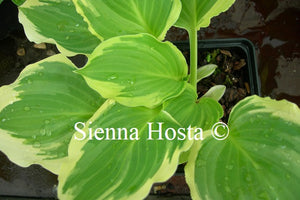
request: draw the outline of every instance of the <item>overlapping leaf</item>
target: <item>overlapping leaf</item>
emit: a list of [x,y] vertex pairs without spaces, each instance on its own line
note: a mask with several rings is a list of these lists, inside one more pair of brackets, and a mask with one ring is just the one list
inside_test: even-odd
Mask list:
[[197,100],[197,95],[191,86],[192,85],[188,85],[185,91],[178,97],[173,100],[167,101],[164,105],[164,109],[168,112],[178,121],[185,126],[200,127],[204,130],[210,129],[223,115],[223,110],[220,104],[216,101],[210,98],[206,97],[201,98]]
[[[81,126],[81,131],[76,133],[70,145],[69,152],[70,152],[69,161],[63,167],[62,172],[59,177],[59,198],[64,199],[82,199],[89,198],[90,200],[97,199],[143,199],[148,193],[152,184],[156,182],[167,180],[175,171],[177,166],[180,153],[189,149],[193,141],[189,139],[188,127],[199,125],[208,126],[203,122],[207,119],[210,122],[216,122],[222,112],[214,100],[206,99],[203,100],[211,103],[196,103],[193,89],[189,87],[182,95],[167,102],[162,108],[150,109],[143,107],[126,107],[119,104],[112,100],[108,100],[95,114],[86,125],[86,127]],[[130,140],[130,136],[136,131],[131,132],[131,128],[137,128],[139,140]],[[118,135],[118,128],[126,128],[128,136],[126,138],[123,130],[120,139]],[[117,136],[113,137],[112,131],[108,132],[109,137],[106,136],[105,128],[114,128]],[[194,115],[186,115],[192,109],[194,109]],[[151,128],[154,132],[150,132],[148,123],[152,123]],[[159,123],[161,123],[161,137],[157,131],[160,130]],[[184,135],[178,133],[181,127]],[[105,133],[101,133],[100,129],[96,128],[103,128]],[[80,139],[87,138],[83,141],[79,141],[74,138]],[[175,132],[167,128],[174,128]],[[190,135],[193,139],[193,130]],[[132,139],[136,139],[135,135]],[[154,140],[147,140],[150,138]]]
[[123,1],[99,0],[95,1],[81,0],[73,0],[77,8],[78,12],[84,16],[89,25],[90,30],[101,39],[108,39],[115,36],[143,33],[149,33],[161,40],[163,40],[167,31],[176,21],[180,13],[181,8],[181,4],[180,0],[129,0]]
[[99,94],[89,88],[81,76],[73,72],[77,68],[66,58],[59,54],[34,64],[27,66],[14,83],[0,88],[0,150],[4,152],[12,161],[22,166],[27,166],[34,163],[37,163],[54,172],[57,173],[64,157],[67,155],[67,151],[68,145],[74,131],[73,127],[76,122],[88,120],[100,106],[103,101]]
[[190,187],[192,196],[195,199],[203,198],[204,199],[297,199],[300,195],[299,191],[300,169],[300,150],[299,146],[300,138],[300,110],[296,105],[285,101],[277,101],[266,98],[262,98],[255,96],[251,96],[238,103],[233,110],[230,116],[229,122],[230,136],[224,141],[217,141],[212,138],[204,141],[201,147],[193,149],[186,169],[187,181]]
[[19,19],[23,26],[28,39],[37,43],[45,42],[58,44],[59,51],[60,50],[68,55],[79,53],[86,54],[90,54],[94,49],[100,43],[99,39],[89,32],[87,23],[83,20],[82,16],[77,13],[74,5],[71,0],[60,0],[56,1],[46,0],[29,0],[19,7]]
[[[18,6],[22,5],[26,0],[12,0],[13,3]],[[1,0],[0,3],[1,5]]]
[[222,12],[226,11],[234,2],[236,0],[182,0],[182,8],[180,16],[178,20],[175,25],[179,27],[183,28],[189,31],[194,29],[198,30],[203,27],[207,27],[209,25],[211,18],[218,15]]
[[184,89],[186,85],[187,75],[187,65],[185,59],[179,50],[175,46],[168,42],[160,42],[152,36],[148,34],[140,34],[132,36],[122,36],[113,38],[105,41],[97,47],[90,57],[88,62],[85,67],[77,71],[79,73],[83,75],[89,85],[104,97],[113,99],[122,104],[128,106],[139,106],[154,107],[162,104],[162,102],[168,99],[179,95]]

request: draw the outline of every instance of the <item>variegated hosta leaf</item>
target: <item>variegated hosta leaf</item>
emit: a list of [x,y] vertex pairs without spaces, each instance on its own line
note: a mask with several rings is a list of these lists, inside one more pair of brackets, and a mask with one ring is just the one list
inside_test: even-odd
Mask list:
[[[174,119],[178,121],[185,126],[200,127],[204,130],[210,129],[223,115],[223,110],[221,105],[215,100],[207,97],[203,97],[197,100],[197,95],[191,85],[189,84],[184,92],[178,97],[174,99],[167,101],[164,105],[164,109],[172,115]],[[179,108],[176,107],[180,104]]]
[[179,95],[184,89],[186,85],[187,73],[187,65],[184,57],[181,53],[175,46],[168,42],[161,42],[149,34],[138,34],[140,35],[122,36],[116,37],[105,41],[99,45],[91,55],[88,62],[85,67],[77,71],[79,73],[83,75],[90,87],[99,92],[103,97],[113,99],[122,104],[128,106],[139,106],[154,107],[160,105],[164,101],[168,99]]
[[[270,98],[262,98],[255,96],[251,96],[238,103],[233,109],[229,119],[229,124],[230,135],[225,141],[218,141],[211,138],[203,141],[201,148],[193,148],[191,153],[189,162],[186,168],[187,180],[191,190],[192,197],[195,199],[288,199],[297,199],[300,195],[300,145],[300,110],[296,105],[284,100],[280,101],[271,100]],[[222,126],[217,129],[222,131]]]
[[212,18],[227,10],[234,2],[236,0],[181,0],[182,2],[182,8],[180,16],[178,20],[175,25],[179,27],[183,28],[189,31],[194,29],[198,30],[203,27],[207,27],[210,23],[211,18]]
[[[84,131],[86,140],[80,141],[76,140],[75,136],[79,139],[83,139],[83,133],[77,132],[72,141],[69,148],[69,162],[65,163],[59,176],[58,196],[62,199],[119,199],[143,199],[148,193],[153,182],[165,181],[174,173],[178,163],[179,154],[184,151],[188,150],[192,143],[188,138],[187,128],[195,125],[197,121],[202,121],[202,119],[196,119],[195,115],[201,117],[207,117],[209,121],[217,121],[219,117],[214,108],[210,107],[213,103],[205,104],[202,110],[196,105],[194,99],[194,89],[187,89],[181,96],[171,100],[162,108],[150,109],[143,107],[126,107],[114,102],[113,100],[108,100],[87,123],[84,129],[81,123],[80,129]],[[125,128],[128,132],[128,140],[125,140],[124,132],[122,133],[121,140],[113,140],[96,140],[94,133],[100,131],[99,127],[106,128],[116,128]],[[165,134],[166,128],[174,128],[177,132],[179,128],[184,128],[186,139],[181,141],[182,136],[177,133],[174,139],[169,140]],[[157,132],[152,133],[153,140],[147,140],[149,137],[149,125],[152,121],[152,130],[159,130],[158,122],[162,122],[162,140],[155,140],[159,137]],[[139,140],[130,140],[130,128],[137,128]],[[187,115],[191,108],[195,108],[194,113]],[[173,132],[169,130],[169,137],[173,138]],[[103,137],[103,134],[96,134],[98,138]],[[89,141],[89,131],[93,134]],[[186,94],[189,98],[180,97]],[[183,106],[183,98],[187,100]],[[186,105],[189,111],[185,111],[185,107]],[[112,139],[112,132],[110,132],[110,139]],[[182,111],[184,115],[179,115]],[[197,112],[203,112],[198,115]]]
[[85,54],[89,54],[93,51],[95,47],[99,45],[100,40],[88,31],[88,24],[84,21],[82,16],[77,13],[74,5],[71,0],[59,0],[55,1],[51,0],[29,0],[19,7],[19,19],[23,26],[28,39],[37,43],[47,42],[50,43],[57,43],[59,50],[68,55],[80,53]]
[[115,36],[143,33],[149,33],[161,40],[163,40],[168,29],[175,23],[179,16],[181,8],[181,4],[180,0],[128,0],[124,1],[120,0],[116,1],[108,0],[96,0],[92,1],[84,0],[73,0],[77,8],[77,10],[86,20],[89,24],[90,29],[96,36],[102,40],[105,40]]
[[[215,123],[219,121],[219,120],[223,115],[223,110],[220,104],[215,100],[207,97],[203,97],[197,100],[197,95],[191,85],[188,85],[185,91],[178,97],[173,100],[168,101],[164,104],[165,110],[171,114],[175,120],[179,121],[186,127],[190,125],[193,127],[200,127],[204,130],[210,130]],[[189,152],[184,152],[180,157],[180,163],[184,163],[188,161]],[[203,134],[203,139],[205,137]]]
[[[80,141],[72,140],[69,148],[70,162],[63,165],[61,173],[59,175],[59,184],[58,197],[65,200],[70,199],[74,200],[81,199],[132,199],[143,199],[148,193],[153,183],[167,180],[175,171],[178,164],[179,154],[189,148],[192,143],[192,140],[181,141],[176,139],[174,140],[147,140],[148,136],[148,122],[153,122],[153,129],[158,130],[157,122],[163,122],[163,133],[169,126],[179,130],[180,127],[167,113],[149,109],[144,107],[126,107],[119,104],[111,104],[107,103],[105,108],[100,109],[98,113],[91,119],[92,123],[89,127],[95,131],[97,127],[108,128],[126,128],[128,131],[128,139],[130,136],[130,128],[137,128],[140,140],[133,141],[127,140],[105,140],[97,141],[94,136],[92,140]],[[158,133],[153,133],[153,138],[157,138]],[[81,134],[78,134],[78,138],[82,138]],[[88,129],[85,130],[88,135]]]
[[27,166],[34,163],[40,164],[53,172],[57,173],[61,163],[67,154],[68,145],[74,131],[73,127],[76,122],[88,120],[100,106],[103,102],[102,98],[96,92],[89,88],[81,76],[73,72],[77,68],[65,57],[59,54],[28,66],[24,69],[17,80],[12,84],[0,88],[0,148],[12,161],[22,166]]

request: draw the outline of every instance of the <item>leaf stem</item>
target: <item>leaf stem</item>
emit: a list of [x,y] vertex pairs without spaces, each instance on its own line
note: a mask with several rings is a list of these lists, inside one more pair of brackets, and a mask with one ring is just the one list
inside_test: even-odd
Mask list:
[[195,28],[188,31],[189,36],[190,48],[190,83],[194,88],[197,92],[197,61],[198,57],[197,52],[198,47],[197,38],[197,28],[196,30]]

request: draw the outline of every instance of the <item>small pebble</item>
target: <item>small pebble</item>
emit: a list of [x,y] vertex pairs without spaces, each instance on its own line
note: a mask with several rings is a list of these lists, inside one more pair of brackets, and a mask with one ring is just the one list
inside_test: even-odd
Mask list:
[[46,54],[47,56],[51,56],[57,54],[52,50],[47,50]]
[[17,50],[17,55],[20,56],[24,56],[25,54],[25,49],[23,47],[19,47]]

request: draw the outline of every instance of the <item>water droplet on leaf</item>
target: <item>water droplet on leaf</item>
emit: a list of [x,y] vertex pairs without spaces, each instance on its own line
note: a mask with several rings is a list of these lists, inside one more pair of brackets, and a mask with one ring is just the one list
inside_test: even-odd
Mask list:
[[31,108],[27,106],[25,107],[24,108],[25,111],[29,111],[30,109]]
[[225,190],[228,194],[229,192],[230,194],[231,190],[229,186],[225,186]]
[[114,80],[118,78],[118,75],[116,74],[110,74],[112,75],[108,76],[107,80],[110,81],[110,80]]
[[40,142],[35,142],[33,145],[33,147],[38,148],[41,146]]
[[246,181],[248,182],[252,182],[250,181],[252,180],[250,175],[248,174],[246,177]]
[[41,129],[40,132],[40,133],[43,137],[46,133],[46,130],[45,129]]
[[231,170],[233,169],[233,165],[226,165],[226,169]]
[[52,132],[51,131],[47,131],[46,134],[47,136],[51,136],[52,134]]
[[58,25],[56,25],[58,30],[60,31],[64,31],[66,28],[66,23],[63,21],[60,22],[56,24]]

